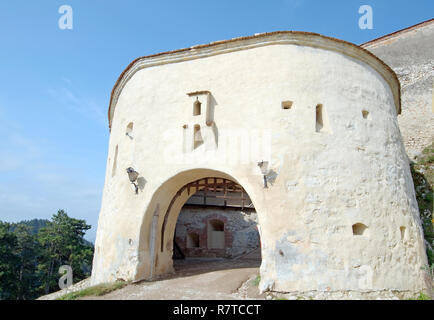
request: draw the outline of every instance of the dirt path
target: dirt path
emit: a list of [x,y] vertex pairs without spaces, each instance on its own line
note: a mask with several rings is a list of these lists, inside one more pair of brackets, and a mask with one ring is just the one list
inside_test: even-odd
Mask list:
[[259,273],[260,262],[255,254],[251,254],[242,258],[233,260],[221,259],[198,259],[175,260],[174,265],[176,273],[165,278],[150,282],[143,282],[130,285],[101,297],[87,297],[83,299],[89,299],[140,300],[144,299],[163,300],[167,299],[182,300],[188,299],[201,300],[205,299],[210,300],[216,300],[225,299],[230,300],[237,299],[265,299],[265,295],[260,295],[257,287],[255,284],[255,280]]

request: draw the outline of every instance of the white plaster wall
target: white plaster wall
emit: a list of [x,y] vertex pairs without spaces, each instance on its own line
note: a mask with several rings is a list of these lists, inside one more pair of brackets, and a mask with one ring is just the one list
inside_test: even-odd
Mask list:
[[[166,235],[164,252],[160,252],[160,229],[169,203],[180,187],[193,180],[208,176],[221,176],[235,180],[246,189],[258,213],[262,243],[261,290],[312,292],[359,291],[380,293],[386,291],[417,292],[427,287],[425,268],[426,258],[412,180],[396,118],[396,106],[390,86],[378,72],[365,63],[338,52],[307,46],[288,44],[275,44],[174,63],[164,64],[141,69],[130,78],[121,92],[113,115],[105,186],[97,236],[92,281],[96,283],[124,279],[138,280],[171,271],[171,244],[173,233]],[[193,101],[186,93],[199,90],[210,90],[216,130],[209,132],[208,141],[217,133],[218,145],[206,144],[193,151],[183,151],[185,131],[192,130],[196,120],[192,117]],[[315,106],[322,103],[329,122],[329,132],[316,133],[315,128]],[[143,180],[139,194],[135,194],[125,171],[130,166],[138,171]],[[257,162],[263,160],[270,161],[269,188],[265,190]],[[264,146],[248,159],[239,159],[240,150],[256,143]],[[259,139],[246,139],[230,148],[224,148],[226,141],[237,142],[236,131],[249,138],[259,133]],[[359,222],[368,226],[367,235],[353,236],[352,225]],[[159,216],[155,244],[150,240],[152,215]],[[177,204],[169,223],[173,231],[179,209],[188,197],[184,196]],[[115,147],[119,148],[116,175],[111,177]],[[133,139],[125,135],[127,124],[134,121]],[[292,109],[282,110],[281,101],[294,101]],[[406,238],[401,241],[400,226],[406,226]],[[362,118],[362,110],[370,111],[369,119]],[[183,164],[180,155],[190,157]],[[205,123],[199,123],[207,131]],[[157,252],[149,252],[155,246]]]

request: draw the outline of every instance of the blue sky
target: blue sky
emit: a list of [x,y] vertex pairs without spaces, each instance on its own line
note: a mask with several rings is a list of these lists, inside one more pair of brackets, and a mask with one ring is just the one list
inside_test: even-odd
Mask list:
[[[149,1],[127,0],[120,1],[98,0],[26,0],[0,2],[0,139],[0,220],[13,222],[33,218],[49,218],[59,209],[65,209],[72,217],[84,219],[93,226],[86,237],[94,241],[104,180],[109,134],[107,120],[107,110],[111,89],[123,70],[135,57],[257,33],[281,30],[294,30],[315,32],[360,44],[378,37],[432,18],[434,14],[434,0],[392,1],[388,0],[362,1],[349,0],[331,1],[309,0],[232,1],[220,0]],[[373,8],[374,27],[371,31],[358,29],[359,7],[366,4]],[[62,30],[58,27],[59,7],[66,4],[73,8],[73,30]]]

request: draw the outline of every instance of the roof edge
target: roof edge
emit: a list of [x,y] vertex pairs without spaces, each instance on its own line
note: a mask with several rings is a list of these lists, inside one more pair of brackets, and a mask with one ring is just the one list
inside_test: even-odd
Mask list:
[[375,39],[369,41],[360,45],[363,49],[364,48],[373,44],[381,42],[395,37],[400,35],[428,25],[432,23],[434,23],[434,18],[433,18],[414,25],[408,27],[388,34]]
[[296,31],[277,31],[273,32],[257,34],[250,36],[234,38],[229,40],[218,41],[196,46],[139,57],[132,61],[120,75],[112,89],[108,111],[109,129],[111,129],[113,114],[118,99],[125,85],[132,76],[139,70],[147,67],[184,61],[242,50],[263,46],[277,44],[292,44],[315,47],[341,53],[365,63],[377,71],[390,86],[394,97],[397,114],[401,114],[400,83],[398,78],[393,70],[379,58],[369,51],[358,45],[342,40],[331,37],[324,36],[316,33]]

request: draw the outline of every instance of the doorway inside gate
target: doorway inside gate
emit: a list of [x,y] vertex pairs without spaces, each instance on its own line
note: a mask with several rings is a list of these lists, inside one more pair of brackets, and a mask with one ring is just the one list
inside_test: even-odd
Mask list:
[[191,195],[182,207],[176,223],[173,247],[174,268],[176,272],[197,271],[208,271],[232,268],[259,267],[261,261],[260,238],[258,227],[258,217],[254,206],[248,194],[241,185],[232,180],[214,177],[210,177],[197,180],[188,184],[184,187],[191,190]]

